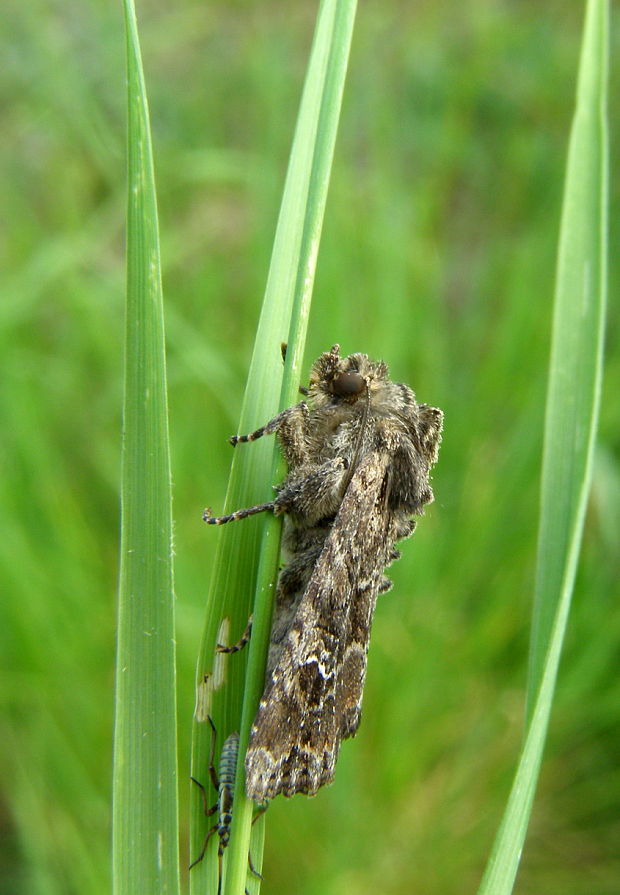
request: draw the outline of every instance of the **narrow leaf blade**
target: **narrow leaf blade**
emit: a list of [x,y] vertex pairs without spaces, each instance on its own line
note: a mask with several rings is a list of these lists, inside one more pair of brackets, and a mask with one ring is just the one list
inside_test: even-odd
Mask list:
[[589,489],[600,396],[606,292],[607,236],[607,125],[606,118],[608,10],[607,0],[588,0],[576,104],[570,139],[560,237],[545,427],[535,601],[528,690],[529,705],[526,738],[505,814],[479,891],[480,895],[503,895],[512,891],[527,829],[543,753],[562,646],[567,623]]
[[171,495],[162,298],[155,185],[147,103],[134,8],[131,0],[125,0],[128,78],[128,195],[126,335],[120,584],[119,593],[113,795],[113,888],[116,895],[129,895],[139,891],[175,893],[179,891],[176,719]]

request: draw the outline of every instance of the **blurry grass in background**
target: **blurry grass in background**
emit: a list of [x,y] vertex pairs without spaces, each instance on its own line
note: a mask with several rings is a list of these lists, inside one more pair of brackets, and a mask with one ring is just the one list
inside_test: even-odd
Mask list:
[[[538,504],[542,427],[560,200],[583,14],[582,5],[473,2],[456,7],[446,2],[359,8],[321,252],[306,363],[335,342],[388,360],[394,376],[446,411],[447,428],[435,480],[437,500],[392,572],[396,587],[377,606],[361,732],[342,752],[336,783],[313,799],[277,800],[270,809],[264,873],[270,892],[475,892],[506,798],[521,736]],[[1,633],[4,670],[0,761],[4,824],[0,892],[59,893],[108,891],[109,812],[124,267],[124,51],[120,8],[97,3],[54,9],[39,1],[6,6],[2,202],[5,224],[0,305],[2,450]],[[154,132],[166,301],[176,536],[181,781],[187,772],[195,658],[214,541],[199,521],[202,506],[222,504],[231,455],[225,438],[236,427],[316,6],[186,3],[171,9],[155,2],[138,14]],[[608,341],[600,436],[583,551],[546,756],[516,892],[612,895],[619,875],[616,741],[620,700],[618,653],[620,355],[613,321]],[[610,246],[618,242],[618,199],[612,188]],[[610,303],[617,292],[618,265],[611,253]],[[617,106],[611,101],[612,151],[618,129]]]

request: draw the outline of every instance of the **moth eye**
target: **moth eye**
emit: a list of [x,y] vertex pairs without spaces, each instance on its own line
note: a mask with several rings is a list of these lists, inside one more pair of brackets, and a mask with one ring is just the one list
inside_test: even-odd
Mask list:
[[352,371],[350,372],[342,372],[335,376],[331,383],[330,388],[332,393],[343,397],[356,395],[361,393],[366,388],[366,383],[363,377],[358,372]]

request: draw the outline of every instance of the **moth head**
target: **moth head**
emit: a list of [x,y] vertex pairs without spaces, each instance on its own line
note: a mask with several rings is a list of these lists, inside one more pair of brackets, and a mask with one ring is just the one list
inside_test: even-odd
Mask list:
[[354,404],[360,399],[368,399],[380,381],[386,380],[388,373],[386,365],[381,362],[377,363],[370,360],[367,355],[359,353],[352,354],[346,357],[340,357],[339,346],[335,345],[330,351],[322,354],[314,364],[311,372],[309,394],[333,401]]

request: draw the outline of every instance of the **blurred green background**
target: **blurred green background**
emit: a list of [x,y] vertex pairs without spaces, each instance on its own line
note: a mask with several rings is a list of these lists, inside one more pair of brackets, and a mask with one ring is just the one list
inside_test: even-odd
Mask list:
[[[360,4],[319,263],[306,365],[335,342],[389,361],[394,377],[446,412],[445,437],[434,481],[437,499],[393,570],[394,590],[378,602],[362,725],[356,740],[344,745],[335,784],[312,799],[276,800],[268,812],[264,892],[339,895],[375,893],[430,895],[475,892],[504,806],[520,744],[535,553],[540,456],[557,233],[583,11],[582,3],[421,0],[417,3]],[[109,889],[111,739],[118,534],[124,278],[125,132],[124,35],[120,3],[9,1],[3,8],[2,56],[0,386],[3,533],[0,542],[0,633],[2,652],[0,755],[0,895],[102,893]],[[200,522],[202,507],[223,505],[230,455],[226,439],[236,428],[317,4],[148,0],[138,10],[154,137],[166,309],[176,532],[180,769],[184,867],[194,669],[215,538]],[[516,892],[609,895],[620,892],[619,652],[620,434],[620,355],[616,312],[619,189],[612,175],[610,320],[600,438],[575,599],[540,785]],[[611,84],[612,140],[618,136],[617,77]]]

